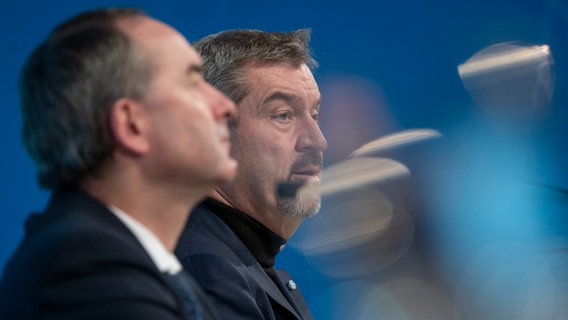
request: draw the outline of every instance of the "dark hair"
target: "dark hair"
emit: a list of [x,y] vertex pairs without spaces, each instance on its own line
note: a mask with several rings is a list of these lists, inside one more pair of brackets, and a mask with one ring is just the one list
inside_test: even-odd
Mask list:
[[151,76],[151,70],[130,40],[115,24],[118,19],[144,17],[145,13],[137,9],[127,8],[95,9],[81,14],[58,25],[32,53],[22,68],[20,83],[21,108],[23,121],[22,136],[24,145],[37,166],[37,175],[39,186],[50,189],[65,185],[77,184],[87,175],[95,174],[112,153],[115,143],[110,130],[109,119],[110,106],[121,97],[142,97]]
[[[302,29],[290,32],[265,32],[258,30],[230,30],[207,36],[192,44],[203,60],[204,78],[234,101],[238,105],[251,89],[246,81],[244,67],[251,64],[288,64],[294,67],[299,67],[304,63],[312,70],[317,67],[317,63],[312,56],[310,45],[310,29]],[[238,125],[238,116],[236,113],[231,122],[233,127]]]

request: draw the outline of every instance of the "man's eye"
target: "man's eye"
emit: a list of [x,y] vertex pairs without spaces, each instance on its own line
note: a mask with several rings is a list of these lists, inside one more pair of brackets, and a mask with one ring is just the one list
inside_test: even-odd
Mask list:
[[313,113],[311,116],[312,118],[316,123],[319,122],[319,113]]
[[277,114],[273,116],[274,119],[280,121],[287,121],[291,120],[291,114],[289,113],[280,113],[282,114]]

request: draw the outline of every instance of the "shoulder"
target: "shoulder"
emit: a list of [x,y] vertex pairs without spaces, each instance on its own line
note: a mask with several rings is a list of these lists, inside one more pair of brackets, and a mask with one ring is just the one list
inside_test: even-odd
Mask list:
[[[135,237],[122,222],[99,201],[78,190],[55,191],[44,213],[38,214],[32,214],[25,222],[26,233],[24,238],[13,257],[12,261],[26,263],[34,261],[51,262],[57,265],[62,262],[72,263],[76,260],[83,262],[99,259],[114,255],[121,259],[126,259],[136,255],[140,260],[140,254],[144,252]],[[129,254],[123,255],[122,250]],[[32,268],[36,265],[27,265]]]
[[[35,312],[49,306],[50,312],[74,309],[68,306],[77,306],[78,310],[90,310],[94,312],[105,310],[118,314],[122,312],[132,313],[131,305],[136,305],[141,310],[147,310],[150,314],[164,311],[156,306],[176,306],[175,299],[166,287],[157,269],[133,235],[110,212],[101,211],[96,214],[77,211],[60,214],[55,217],[41,215],[35,219],[42,219],[29,232],[7,265],[0,286],[0,300],[11,310],[27,310]],[[152,300],[158,302],[154,305],[140,302]]]
[[223,220],[205,206],[200,205],[192,212],[184,229],[179,239],[175,253],[182,262],[191,256],[202,255],[214,255],[224,257],[237,263],[249,260],[250,253],[246,247],[238,237]]
[[201,205],[193,211],[176,249],[176,254],[186,270],[191,274],[196,282],[200,285],[223,319],[275,319],[269,297],[261,284],[262,280],[267,277],[262,269],[250,251],[226,223],[213,212],[205,206]]
[[[32,229],[27,232],[24,239],[13,256],[11,263],[18,264],[25,268],[42,268],[45,272],[64,268],[68,265],[72,267],[81,265],[88,266],[95,264],[99,261],[106,261],[110,260],[151,262],[134,236],[121,222],[108,211],[101,211],[94,215],[77,211],[59,215],[55,218],[49,217],[51,212],[30,217],[27,224],[34,223],[38,224]],[[45,221],[35,221],[40,219]]]
[[240,263],[236,263],[222,256],[206,254],[192,255],[184,261],[184,268],[192,275],[194,279],[201,287],[223,319],[268,319],[273,318],[271,304],[269,298],[264,289],[259,283],[258,272],[263,272],[260,266],[258,266],[255,273],[250,267]]

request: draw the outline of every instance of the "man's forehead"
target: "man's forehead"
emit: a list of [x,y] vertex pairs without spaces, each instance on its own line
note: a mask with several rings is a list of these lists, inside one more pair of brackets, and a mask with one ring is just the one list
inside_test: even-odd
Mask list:
[[251,62],[244,65],[243,69],[247,74],[254,75],[261,75],[265,76],[266,74],[273,73],[276,75],[289,74],[301,74],[305,76],[309,76],[313,77],[311,71],[306,64],[302,64],[298,66],[285,62],[278,63],[258,62]]
[[116,20],[116,26],[120,29],[138,44],[151,46],[155,43],[158,42],[168,36],[176,35],[179,33],[170,26],[158,20],[145,16],[136,16],[132,17],[127,17]]
[[153,20],[152,18],[144,16],[135,16],[131,17],[123,17],[119,18],[114,22],[116,26],[123,32],[130,36],[134,36],[135,32],[140,26],[142,24],[146,24],[149,20]]
[[305,64],[299,67],[295,67],[288,64],[282,63],[283,64],[258,65],[258,64],[246,66],[244,69],[245,78],[251,88],[251,91],[261,90],[262,91],[269,91],[274,88],[280,88],[285,90],[298,91],[298,90],[305,91],[317,91],[319,96],[319,88],[309,68]]
[[[137,16],[123,18],[116,22],[118,27],[134,42],[135,46],[147,53],[154,55],[162,56],[166,57],[173,54],[183,54],[191,64],[201,68],[201,60],[198,54],[190,45],[185,38],[175,29],[167,24],[153,18],[144,16]],[[195,66],[186,66],[193,69]]]

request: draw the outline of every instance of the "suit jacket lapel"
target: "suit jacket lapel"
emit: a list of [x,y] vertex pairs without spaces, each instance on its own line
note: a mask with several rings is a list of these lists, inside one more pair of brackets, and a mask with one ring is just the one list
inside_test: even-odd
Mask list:
[[282,306],[292,314],[298,319],[302,319],[295,310],[294,308],[279,289],[274,282],[258,264],[248,265],[248,268],[255,276],[259,284],[271,298]]
[[295,310],[297,310],[302,315],[304,320],[313,319],[313,318],[304,297],[299,289],[289,287],[290,281],[295,285],[287,271],[282,269],[283,270],[276,270],[277,275],[279,279],[283,284],[285,288],[285,294],[288,298],[288,301],[291,301]]

